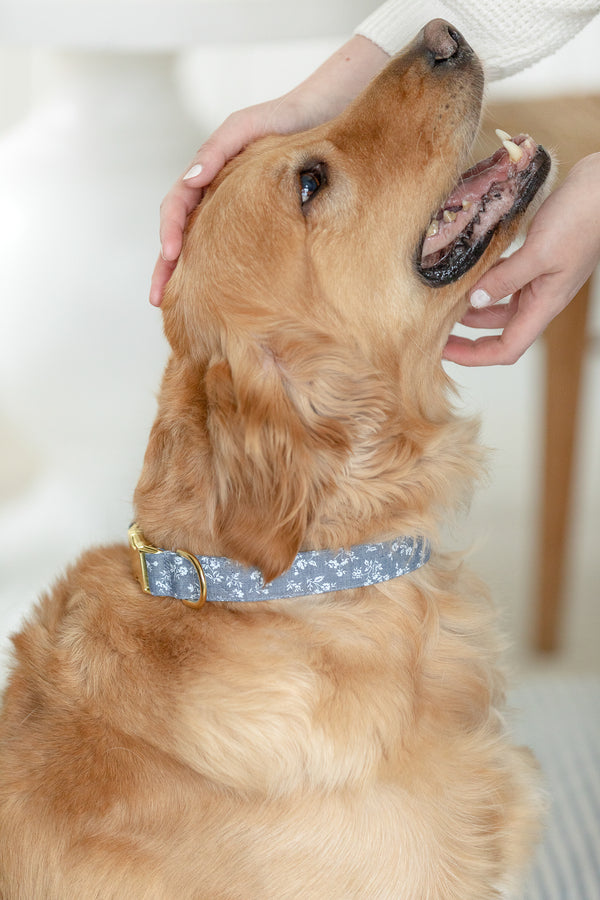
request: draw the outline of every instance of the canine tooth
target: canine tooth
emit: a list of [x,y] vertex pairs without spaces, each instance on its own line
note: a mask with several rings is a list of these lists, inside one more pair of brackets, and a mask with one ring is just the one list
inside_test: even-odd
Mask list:
[[501,129],[495,129],[495,133],[499,139],[502,143],[507,140],[511,141],[511,135]]
[[463,199],[462,202],[462,207],[464,211],[468,210],[473,206],[472,201],[466,200],[468,199]]
[[455,212],[448,210],[444,210],[443,216],[444,222],[449,223],[455,221],[457,216],[456,212]]
[[517,163],[523,157],[523,152],[521,148],[511,140],[503,140],[502,142],[505,148],[508,152],[510,158],[513,162]]
[[437,220],[433,220],[430,224],[426,232],[426,237],[431,237],[437,235],[439,231],[439,226]]

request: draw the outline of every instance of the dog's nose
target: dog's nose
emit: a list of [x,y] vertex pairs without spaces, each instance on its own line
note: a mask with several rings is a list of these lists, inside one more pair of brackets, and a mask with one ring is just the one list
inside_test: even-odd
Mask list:
[[423,31],[423,39],[426,50],[429,54],[434,65],[449,60],[457,55],[459,51],[465,42],[460,33],[451,25],[446,21],[442,19],[434,19],[427,24]]

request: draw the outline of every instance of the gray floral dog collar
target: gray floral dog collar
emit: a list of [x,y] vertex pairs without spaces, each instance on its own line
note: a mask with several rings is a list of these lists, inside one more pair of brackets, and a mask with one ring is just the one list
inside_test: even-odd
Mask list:
[[390,541],[358,545],[346,550],[311,550],[298,553],[289,570],[265,585],[260,570],[248,567],[224,557],[196,556],[180,550],[174,551],[162,550],[147,543],[136,524],[128,530],[136,574],[144,591],[155,596],[173,597],[196,609],[205,602],[253,602],[306,596],[376,584],[413,572],[425,564],[430,558],[430,543],[422,537],[400,537]]

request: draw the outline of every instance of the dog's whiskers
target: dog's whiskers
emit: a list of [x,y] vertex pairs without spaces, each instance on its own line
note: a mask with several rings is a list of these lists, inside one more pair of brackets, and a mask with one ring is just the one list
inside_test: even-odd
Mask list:
[[420,352],[424,358],[428,358],[430,356],[424,348],[419,343],[413,335],[408,335],[408,338]]

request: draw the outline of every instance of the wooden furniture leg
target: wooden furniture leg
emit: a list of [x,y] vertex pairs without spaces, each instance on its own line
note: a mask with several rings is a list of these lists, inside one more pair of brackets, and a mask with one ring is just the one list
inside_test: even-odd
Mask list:
[[582,288],[566,309],[548,327],[545,333],[546,345],[545,456],[541,512],[542,516],[539,591],[535,640],[537,649],[543,652],[554,652],[559,645],[565,562],[569,546],[568,535],[572,496],[573,468],[581,372],[586,340],[586,325],[591,283],[591,278]]
[[[568,537],[573,459],[575,455],[578,397],[584,346],[586,319],[591,289],[589,280],[569,305],[547,329],[545,462],[542,481],[540,570],[537,589],[534,642],[537,649],[550,653],[559,647],[564,578],[569,547]],[[528,132],[540,143],[549,148],[556,148],[560,162],[558,185],[578,160],[597,151],[600,144],[600,93],[511,100],[491,104],[485,116],[483,129],[476,153],[477,159],[495,151],[498,145],[494,128],[509,129],[511,133]]]

